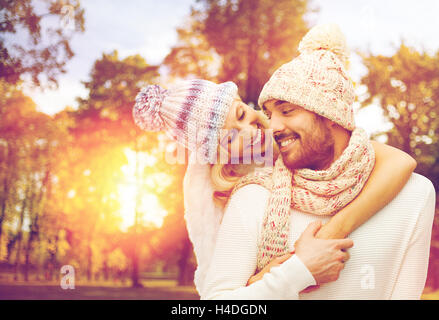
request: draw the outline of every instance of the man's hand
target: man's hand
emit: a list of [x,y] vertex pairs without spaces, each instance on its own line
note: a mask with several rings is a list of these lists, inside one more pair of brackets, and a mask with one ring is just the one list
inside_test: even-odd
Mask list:
[[349,254],[345,250],[353,246],[353,241],[350,239],[325,240],[316,238],[316,234],[321,227],[321,222],[317,221],[310,224],[295,243],[295,252],[311,273],[316,281],[317,285],[328,282],[334,281],[338,279],[340,272],[344,267],[344,263],[349,259]]

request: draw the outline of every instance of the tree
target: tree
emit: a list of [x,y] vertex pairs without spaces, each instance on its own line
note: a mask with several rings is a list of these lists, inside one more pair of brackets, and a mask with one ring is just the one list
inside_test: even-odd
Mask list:
[[[86,118],[99,118],[104,120],[108,119],[119,123],[125,120],[132,120],[132,108],[136,95],[143,86],[150,84],[158,80],[158,66],[148,64],[143,57],[139,55],[135,55],[120,59],[117,50],[107,54],[103,53],[102,57],[95,62],[90,75],[90,80],[83,83],[89,91],[88,97],[84,99],[78,97],[79,107],[77,114],[79,119]],[[131,126],[131,122],[127,125]]]
[[178,44],[172,48],[171,52],[164,59],[163,63],[169,70],[171,77],[183,78],[190,76],[213,81],[217,81],[218,74],[221,63],[221,58],[209,44],[204,34],[195,31],[196,25],[200,23],[197,18],[200,12],[192,10],[191,19],[185,23],[182,27],[177,28],[178,40]]
[[10,83],[15,84],[20,80],[29,78],[30,82],[37,86],[44,85],[56,85],[59,74],[65,72],[65,65],[74,55],[69,43],[74,32],[84,32],[84,12],[78,0],[54,0],[48,1],[40,0],[36,1],[28,0],[9,1],[2,0],[0,14],[0,77]]
[[[157,195],[163,208],[167,210],[168,214],[165,219],[159,234],[158,234],[155,249],[157,257],[165,261],[172,261],[175,256],[178,256],[177,263],[179,273],[178,276],[178,285],[188,285],[192,283],[195,267],[191,260],[193,256],[193,252],[191,243],[188,237],[184,219],[184,207],[182,190],[183,186],[183,180],[186,170],[186,166],[188,159],[186,158],[185,164],[175,164],[171,165],[162,160],[157,163],[154,169],[160,172],[165,172],[172,177],[172,182],[157,191]],[[173,152],[173,156],[176,158],[176,149],[169,148],[168,152]],[[176,142],[168,143],[168,147],[176,146]],[[188,158],[188,153],[184,155]],[[161,155],[165,154],[162,150]]]
[[[96,61],[91,72],[91,80],[84,83],[89,92],[88,98],[84,99],[78,98],[79,108],[75,115],[78,123],[73,130],[74,134],[78,139],[85,138],[83,148],[90,149],[92,143],[96,148],[116,150],[122,155],[121,149],[128,145],[137,153],[151,151],[158,145],[157,134],[143,132],[135,126],[132,117],[132,108],[137,94],[140,88],[157,80],[158,76],[158,66],[149,65],[139,54],[120,59],[116,50],[109,54],[103,54],[102,58]],[[132,287],[140,287],[139,274],[139,253],[137,249],[138,243],[138,208],[136,208],[136,217],[133,232],[134,241],[131,242],[133,246],[130,257],[132,270]],[[141,149],[139,141],[142,137],[148,139]],[[90,134],[96,135],[96,139],[90,139]]]
[[[52,154],[62,136],[62,131],[50,116],[36,111],[34,102],[24,95],[19,88],[0,79],[2,98],[0,109],[0,139],[2,143],[2,156],[0,163],[5,169],[1,171],[0,220],[0,239],[3,235],[3,222],[7,220],[19,222],[17,228],[8,232],[12,235],[8,241],[8,258],[12,257],[11,252],[15,247],[15,273],[17,278],[22,259],[22,251],[24,254],[25,280],[28,280],[28,271],[31,264],[31,255],[34,244],[38,239],[41,220],[45,205],[53,158]],[[24,225],[26,219],[29,223],[29,232]]]
[[[9,84],[5,81],[0,79],[0,141],[1,159],[0,163],[2,170],[0,170],[0,177],[1,181],[0,186],[0,245],[2,242],[4,222],[13,217],[15,212],[14,208],[18,200],[16,187],[19,180],[19,171],[17,167],[20,159],[20,144],[22,132],[25,132],[28,124],[26,121],[26,115],[35,112],[35,106],[32,100],[24,95],[17,87]],[[1,245],[0,250],[5,250]]]
[[[189,24],[178,30],[180,43],[174,48],[165,60],[165,63],[175,75],[204,76],[219,82],[234,81],[240,89],[241,96],[245,102],[256,104],[261,89],[272,73],[282,64],[290,60],[295,56],[298,43],[308,29],[304,19],[305,14],[309,11],[307,0],[280,0],[275,2],[266,0],[229,0],[225,1],[213,0],[199,0],[196,7],[192,7]],[[213,61],[218,61],[219,65],[217,76],[213,72],[207,73],[207,66]],[[219,58],[215,59],[212,49]]]
[[[401,43],[395,54],[389,57],[380,55],[363,54],[363,61],[368,70],[367,74],[361,79],[361,83],[367,87],[368,91],[362,101],[362,106],[365,107],[373,103],[379,104],[382,108],[386,118],[394,126],[387,132],[380,132],[375,135],[386,135],[387,143],[403,150],[411,155],[417,160],[418,164],[416,171],[430,179],[433,183],[437,191],[439,187],[439,110],[438,106],[439,96],[439,50],[434,56],[424,52],[419,52]],[[437,273],[439,254],[439,217],[437,216],[434,223],[430,261],[429,280],[432,286],[439,287],[439,279]]]
[[420,53],[413,49],[401,44],[397,52],[391,57],[367,55],[363,55],[363,60],[368,70],[368,74],[362,78],[361,83],[367,86],[368,90],[367,95],[361,105],[366,106],[377,102],[383,109],[385,118],[393,124],[393,128],[389,131],[384,133],[388,139],[388,143],[401,149],[413,156],[418,162],[417,172],[427,176],[438,189],[439,185],[439,164],[437,160],[439,156],[439,113],[437,103],[439,96],[439,52],[432,56],[426,53]]

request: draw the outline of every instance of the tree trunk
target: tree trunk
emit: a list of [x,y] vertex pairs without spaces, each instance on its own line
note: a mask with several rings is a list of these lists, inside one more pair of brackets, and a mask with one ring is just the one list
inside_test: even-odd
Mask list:
[[132,287],[135,288],[139,288],[143,287],[139,280],[139,258],[137,244],[138,246],[138,226],[139,214],[138,210],[140,201],[139,191],[140,187],[139,166],[139,143],[137,133],[134,142],[135,146],[136,158],[135,170],[136,174],[136,200],[135,211],[134,232],[134,236],[132,256],[131,258],[132,262],[132,275],[131,273]]
[[244,100],[246,103],[253,102],[256,106],[257,104],[258,93],[255,93],[255,82],[257,81],[255,73],[255,69],[257,61],[257,42],[258,40],[257,35],[256,20],[255,22],[256,16],[255,12],[257,11],[259,5],[257,0],[253,0],[248,2],[249,8],[249,39],[247,57],[247,75],[246,92],[246,96]]
[[8,175],[9,171],[8,169],[11,162],[10,157],[11,159],[11,154],[9,144],[7,145],[6,158],[6,164],[7,162],[6,168],[2,171],[4,172],[3,183],[3,190],[1,198],[0,209],[0,257],[2,256],[1,252],[2,248],[1,244],[2,240],[3,222],[5,218],[6,212],[7,199],[9,194],[9,182]]
[[109,279],[109,272],[108,261],[109,251],[107,250],[106,249],[103,253],[104,257],[103,268],[103,276],[105,281],[108,281]]
[[[25,251],[25,256],[24,275],[25,281],[28,281],[28,271],[30,260],[30,253],[32,242],[35,236],[35,231],[37,227],[34,223],[37,223],[37,215],[32,223],[31,222],[30,231]],[[30,219],[32,219],[32,216],[34,212],[35,202],[35,193],[36,195],[34,188],[35,186],[33,182],[31,185],[30,193],[31,191],[32,196],[28,198],[29,204],[29,211],[28,209]],[[21,238],[19,244],[20,248],[22,246],[21,242],[22,242]],[[34,214],[38,215],[38,212]],[[32,181],[34,181],[33,178]]]
[[92,279],[92,262],[93,264],[92,257],[92,253],[91,242],[90,240],[87,249],[87,258],[88,262],[87,273],[87,277],[88,281],[91,281]]
[[17,247],[15,264],[14,271],[14,279],[18,281],[18,274],[20,266],[20,258],[22,246],[23,239],[23,228],[25,212],[28,204],[32,205],[33,199],[34,198],[29,197],[29,193],[31,193],[33,188],[33,182],[29,182],[26,188],[25,197],[22,202],[22,206],[20,216],[18,228],[17,233]]
[[22,243],[22,230],[24,218],[25,209],[26,205],[26,199],[23,200],[23,205],[20,216],[19,225],[17,232],[16,240],[17,242],[16,256],[14,270],[14,280],[18,280],[18,274],[20,266],[20,258]]
[[190,268],[189,261],[190,255],[192,251],[191,244],[189,240],[190,239],[186,239],[183,245],[181,252],[180,258],[178,262],[179,270],[178,281],[178,285],[180,286],[189,285],[193,282],[193,277],[192,268]]
[[18,238],[18,235],[16,235],[8,242],[7,247],[7,256],[6,260],[7,260],[9,264],[12,264],[12,260],[11,262],[12,256],[12,250]]
[[24,280],[27,281],[29,280],[30,257],[30,254],[32,250],[32,247],[34,239],[38,236],[38,231],[35,231],[34,228],[38,228],[32,225],[26,248],[25,255],[24,275]]
[[142,287],[142,285],[139,280],[139,262],[137,250],[137,244],[134,244],[133,252],[132,257],[132,276],[131,274],[132,286],[134,288],[138,288]]
[[30,255],[34,239],[37,238],[39,230],[39,217],[43,207],[43,198],[48,185],[50,174],[50,170],[47,168],[43,179],[41,188],[36,202],[37,208],[36,210],[32,210],[34,206],[32,206],[30,211],[30,215],[34,217],[30,227],[30,234],[28,240],[27,246],[26,247],[25,260],[24,273],[25,281],[28,281],[28,276],[30,265]]
[[58,245],[58,234],[56,234],[53,241],[54,241],[55,245],[54,244],[54,249],[49,252],[50,256],[49,260],[48,267],[46,270],[46,279],[50,281],[53,279],[53,276],[56,265],[57,267],[56,255],[57,257]]

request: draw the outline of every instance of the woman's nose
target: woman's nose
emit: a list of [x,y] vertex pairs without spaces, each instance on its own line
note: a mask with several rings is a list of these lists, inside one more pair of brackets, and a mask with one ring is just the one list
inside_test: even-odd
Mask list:
[[253,128],[257,129],[259,128],[260,120],[258,114],[253,109],[248,118],[249,126]]

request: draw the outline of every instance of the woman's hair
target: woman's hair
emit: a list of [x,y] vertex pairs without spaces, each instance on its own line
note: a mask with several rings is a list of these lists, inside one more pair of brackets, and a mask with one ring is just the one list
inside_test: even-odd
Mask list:
[[213,200],[216,205],[221,208],[224,208],[232,192],[234,187],[240,178],[251,172],[255,166],[254,164],[225,164],[217,163],[212,165],[211,170],[211,179],[214,191],[213,196]]
[[[216,164],[211,165],[211,179],[214,191],[213,196],[213,200],[216,205],[221,208],[225,207],[236,183],[240,180],[240,178],[248,174],[254,170],[257,165],[253,163],[251,164],[244,164],[240,163],[238,164],[224,163],[218,160]],[[268,119],[262,111],[257,111],[260,128],[264,129],[268,129],[269,125]],[[229,151],[219,143],[218,150],[218,155],[224,154],[228,154]]]

